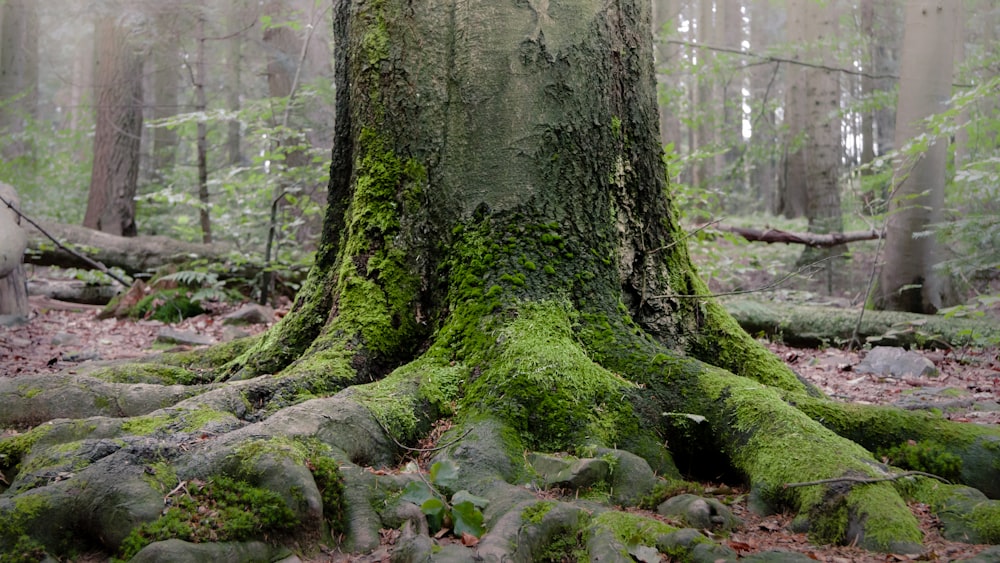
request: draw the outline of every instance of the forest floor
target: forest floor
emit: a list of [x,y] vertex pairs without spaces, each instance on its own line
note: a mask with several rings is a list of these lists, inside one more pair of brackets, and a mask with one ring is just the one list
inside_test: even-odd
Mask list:
[[[166,328],[196,333],[219,343],[233,335],[233,329],[222,322],[222,315],[235,309],[236,305],[222,306],[211,312],[169,326],[157,321],[100,319],[96,316],[101,307],[69,304],[42,297],[32,297],[33,316],[28,324],[0,329],[0,376],[13,377],[17,375],[74,371],[86,361],[127,360],[170,349],[186,348],[157,343],[157,335]],[[982,409],[982,405],[1000,403],[1000,361],[996,349],[930,350],[919,352],[934,363],[940,373],[934,377],[891,377],[857,374],[854,369],[866,352],[837,349],[795,349],[776,342],[766,344],[795,370],[836,400],[868,404],[891,404],[908,395],[944,388],[958,390],[967,401],[957,403],[944,414],[952,420],[982,424],[1000,424],[1000,410]],[[736,515],[744,520],[744,527],[726,538],[716,538],[742,555],[776,549],[803,553],[816,560],[831,563],[917,561],[950,561],[973,556],[986,547],[943,540],[938,521],[923,504],[910,506],[926,532],[925,553],[914,556],[870,553],[852,546],[812,546],[804,535],[788,531],[792,515],[758,516],[746,510],[746,490],[718,483],[703,483],[703,495],[714,495],[730,505]],[[310,561],[363,562],[387,561],[396,535],[386,529],[383,548],[363,558],[328,551]],[[766,285],[773,276],[759,271],[743,273],[756,280],[747,283]],[[268,323],[239,327],[248,335],[266,330]],[[714,281],[713,291],[728,291],[732,286]],[[282,313],[279,309],[271,322],[276,322]],[[86,559],[92,563],[101,559]]]

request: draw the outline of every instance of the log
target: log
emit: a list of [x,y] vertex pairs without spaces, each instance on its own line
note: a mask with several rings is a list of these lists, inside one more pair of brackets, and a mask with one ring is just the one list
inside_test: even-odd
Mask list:
[[756,242],[796,244],[802,244],[812,247],[827,248],[858,241],[880,239],[880,234],[877,230],[863,231],[856,231],[841,233],[828,233],[824,234],[795,232],[769,228],[765,229],[758,229],[723,225],[719,224],[709,227],[715,230],[737,234],[749,241]]
[[[165,265],[185,263],[198,258],[220,261],[228,250],[222,245],[209,245],[185,242],[161,236],[120,237],[79,226],[40,221],[38,225],[65,245],[70,246],[93,260],[110,268],[118,267],[130,275],[147,272],[152,272]],[[33,227],[28,230],[28,250],[24,262],[37,265],[93,269],[92,265],[71,253],[57,247],[37,228]]]
[[[723,301],[724,306],[747,332],[754,336],[762,334],[794,346],[813,347],[850,343],[861,308],[837,308],[739,299]],[[884,311],[865,310],[859,331],[861,343],[870,342],[874,344],[914,347],[953,347],[971,345],[997,345],[1000,341],[1000,325],[986,320]]]

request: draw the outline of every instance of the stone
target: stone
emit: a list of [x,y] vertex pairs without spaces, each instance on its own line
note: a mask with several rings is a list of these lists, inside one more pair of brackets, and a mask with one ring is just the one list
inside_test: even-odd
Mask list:
[[933,362],[918,353],[895,347],[878,346],[869,351],[864,358],[853,370],[858,373],[865,374],[886,375],[899,378],[910,376],[921,376],[932,377],[938,375],[938,371]]
[[52,338],[50,343],[54,346],[75,346],[80,344],[80,340],[79,337],[73,334],[65,333],[57,333]]
[[274,321],[274,310],[268,307],[252,303],[248,303],[233,312],[223,316],[223,323],[229,325],[252,324],[266,324]]
[[184,331],[167,328],[163,328],[158,331],[155,342],[159,343],[200,346],[213,344],[215,342],[209,337],[205,336],[189,331]]
[[732,514],[731,510],[720,502],[714,499],[701,497],[691,494],[682,494],[668,499],[657,507],[657,514],[679,520],[689,527],[701,529],[730,531],[741,526],[742,522]]

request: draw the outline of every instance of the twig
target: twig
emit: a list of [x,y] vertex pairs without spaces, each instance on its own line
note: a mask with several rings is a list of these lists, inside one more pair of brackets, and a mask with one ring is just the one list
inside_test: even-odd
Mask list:
[[933,474],[920,471],[907,471],[902,473],[878,478],[846,477],[826,479],[806,482],[792,483],[785,483],[782,488],[792,488],[842,482],[862,483],[863,484],[897,480],[904,477],[913,476],[921,476],[935,479],[949,485],[952,483],[944,478]]
[[[741,55],[778,63],[784,63],[858,76],[874,79],[886,79],[899,80],[899,76],[891,74],[878,74],[815,63],[811,63],[784,57],[760,54],[735,48],[731,48],[674,39],[668,39],[664,42],[695,48]],[[976,86],[972,84],[965,84],[953,83],[952,86],[963,88],[970,88]]]
[[472,428],[467,429],[462,435],[451,441],[445,444],[433,447],[434,448],[412,448],[404,445],[399,442],[382,422],[374,413],[370,411],[373,418],[391,440],[400,448],[412,452],[431,452],[444,449],[460,441],[472,431]]
[[63,244],[32,219],[16,208],[13,203],[0,196],[0,201],[13,211],[20,217],[36,228],[39,232],[50,240],[60,249],[80,259],[89,265],[107,275],[122,285],[127,288],[132,285],[108,269],[105,265],[90,258]]
[[782,284],[789,279],[810,268],[816,265],[829,260],[845,256],[839,254],[820,259],[805,265],[786,275],[774,282],[754,289],[718,293],[696,294],[666,294],[658,296],[653,296],[648,299],[690,298],[709,298],[726,296],[741,295],[766,291],[774,288]]

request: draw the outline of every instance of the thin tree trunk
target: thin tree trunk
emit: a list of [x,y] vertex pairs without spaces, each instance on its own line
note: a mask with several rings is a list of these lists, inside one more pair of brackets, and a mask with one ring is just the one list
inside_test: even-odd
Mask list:
[[[807,153],[802,149],[808,142],[806,129],[808,110],[806,103],[807,85],[808,75],[800,65],[785,65],[785,82],[784,111],[786,127],[785,151],[777,210],[787,218],[801,217],[806,214],[808,205],[808,172]],[[813,0],[788,0],[788,18],[786,24],[786,38],[795,50],[793,57],[798,60],[806,60],[808,51],[803,44],[810,39],[806,34],[808,4]]]
[[[197,159],[198,195],[200,204],[199,215],[202,234],[202,243],[207,244],[212,244],[212,233],[210,199],[208,188],[207,139],[207,123],[203,116],[197,123]],[[195,66],[195,79],[196,111],[204,113],[207,108],[205,89],[206,72],[205,67],[205,44],[207,39],[205,33],[205,16],[203,12],[199,12],[196,25],[197,47]]]
[[95,98],[96,110],[96,125],[94,143],[94,159],[87,208],[83,224],[90,228],[121,236],[135,236],[137,232],[135,221],[135,198],[139,169],[143,101],[142,80],[143,55],[132,41],[132,31],[111,16],[99,18],[96,28]]
[[[170,117],[178,113],[181,62],[178,49],[179,31],[173,28],[178,16],[169,12],[161,15],[156,19],[160,41],[153,55],[153,119],[160,120]],[[156,127],[153,131],[153,176],[157,181],[162,181],[171,174],[175,163],[178,144],[178,131],[173,127]]]

